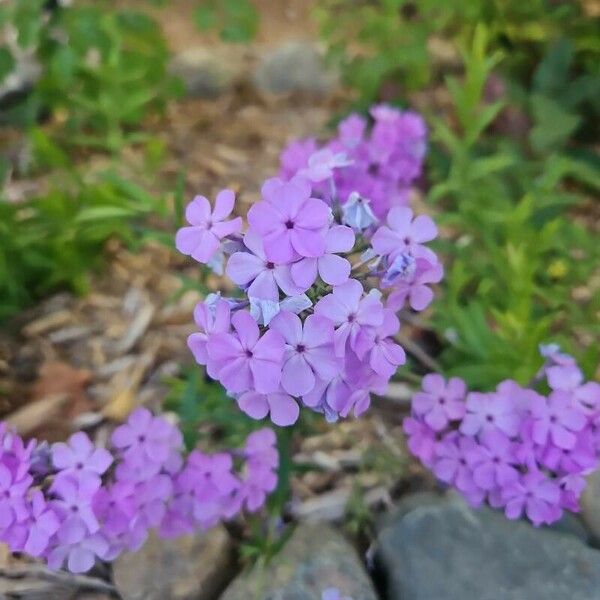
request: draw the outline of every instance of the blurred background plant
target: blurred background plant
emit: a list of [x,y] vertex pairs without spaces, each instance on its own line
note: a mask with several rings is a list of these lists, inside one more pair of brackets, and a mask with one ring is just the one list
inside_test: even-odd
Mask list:
[[437,2],[325,0],[314,10],[331,60],[338,65],[346,82],[356,90],[356,104],[363,107],[377,98],[422,109],[431,127],[431,147],[423,190],[446,234],[439,245],[446,257],[446,279],[441,298],[436,299],[430,323],[436,339],[433,349],[445,372],[463,376],[472,386],[490,389],[502,378],[512,377],[525,384],[539,368],[538,344],[554,338],[576,354],[591,375],[600,357],[598,346],[600,304],[597,237],[598,205],[593,199],[600,186],[599,161],[591,142],[597,138],[600,107],[600,41],[597,36],[598,18],[588,14],[583,2],[470,1],[445,3],[442,11]]
[[[164,110],[168,100],[177,96],[181,87],[167,72],[169,54],[159,25],[147,12],[118,8],[117,2],[72,3],[29,0],[0,4],[0,22],[4,43],[0,48],[1,121],[4,126],[21,129],[28,142],[25,158],[14,164],[3,154],[0,175],[5,183],[14,176],[47,177],[41,191],[17,201],[0,198],[0,319],[8,317],[56,289],[66,288],[82,294],[88,287],[88,273],[103,261],[101,249],[109,238],[118,238],[129,244],[138,243],[150,231],[146,224],[148,215],[167,216],[166,201],[132,181],[148,175],[162,155],[161,141],[143,130],[143,120]],[[123,150],[131,144],[141,145],[147,159],[144,168],[123,168]],[[114,164],[101,169],[89,167],[90,152],[108,153]]]

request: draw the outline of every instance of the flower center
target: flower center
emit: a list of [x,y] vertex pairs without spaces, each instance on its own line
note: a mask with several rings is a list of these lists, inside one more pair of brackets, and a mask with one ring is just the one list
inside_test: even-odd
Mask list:
[[296,349],[298,353],[302,353],[305,352],[306,348],[305,345],[301,344],[298,344],[296,347]]
[[286,229],[293,229],[294,227],[294,223],[291,219],[285,222]]
[[494,421],[494,417],[495,416],[487,414],[489,415],[486,415],[486,421],[491,423],[492,422]]
[[273,270],[275,267],[274,263],[269,261],[269,262],[266,263],[265,268],[269,270]]
[[353,323],[355,321],[356,317],[356,315],[354,314],[349,314],[347,320],[349,323]]
[[141,443],[145,442],[146,438],[145,435],[141,434],[143,435],[139,435],[137,439]]
[[245,354],[247,358],[251,358],[253,357],[253,353],[250,349],[246,349],[245,352]]

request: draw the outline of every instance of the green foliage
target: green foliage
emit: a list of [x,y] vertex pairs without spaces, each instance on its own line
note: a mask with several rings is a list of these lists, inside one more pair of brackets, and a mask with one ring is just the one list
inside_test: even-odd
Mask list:
[[[166,214],[166,203],[154,197],[138,186],[109,170],[92,177],[84,177],[74,169],[62,169],[53,176],[49,189],[44,194],[19,203],[11,203],[0,199],[0,319],[6,318],[31,304],[37,299],[57,289],[66,288],[82,294],[88,289],[89,275],[102,261],[102,249],[107,239],[117,237],[131,244],[139,244],[145,237],[144,217],[151,214]],[[59,162],[62,156],[57,151],[53,160]]]
[[0,80],[12,71],[15,55],[33,53],[41,67],[41,77],[32,90],[10,113],[11,120],[26,126],[32,125],[42,112],[52,114],[61,125],[60,138],[66,145],[84,146],[114,152],[119,151],[125,143],[145,139],[134,130],[149,111],[163,108],[168,98],[178,91],[179,87],[166,73],[168,54],[158,23],[142,12],[115,8],[111,2],[81,3],[47,12],[43,0],[28,0],[23,2],[11,2],[0,8],[2,21],[18,32],[16,47],[3,46],[0,50]]
[[[598,69],[595,57],[600,48],[594,21],[582,13],[580,3],[539,0],[524,2],[517,0],[448,0],[442,4],[435,0],[323,0],[315,10],[321,33],[327,43],[331,58],[341,65],[347,82],[358,89],[366,104],[376,99],[382,84],[389,81],[396,81],[405,89],[419,89],[435,81],[441,72],[440,63],[453,62],[453,50],[459,42],[470,38],[478,24],[486,25],[494,48],[505,50],[507,55],[506,68],[518,79],[523,79],[539,62],[547,45],[563,36],[574,40],[571,59],[579,67]],[[572,66],[568,61],[563,61],[563,74]]]
[[[539,367],[538,344],[557,339],[580,356],[589,372],[598,363],[600,351],[588,341],[598,339],[600,331],[597,315],[600,308],[600,294],[592,292],[582,300],[573,299],[573,290],[591,284],[600,263],[600,248],[583,222],[567,216],[567,211],[588,202],[580,192],[600,187],[597,166],[569,151],[564,145],[576,126],[557,101],[552,108],[538,107],[544,117],[556,125],[549,134],[541,124],[530,129],[528,141],[531,151],[511,139],[484,134],[504,105],[485,102],[483,85],[501,58],[497,53],[489,54],[487,31],[480,26],[475,32],[473,44],[463,52],[465,67],[464,82],[450,77],[447,82],[458,126],[454,130],[441,119],[432,119],[434,144],[431,173],[434,183],[429,193],[429,201],[440,204],[439,222],[453,232],[452,238],[440,242],[442,252],[449,258],[444,291],[436,303],[434,326],[448,344],[441,357],[447,372],[465,377],[471,385],[489,388],[502,378],[513,378],[523,383],[527,382]],[[562,184],[567,180],[571,183],[568,191]]]
[[194,20],[199,29],[203,31],[216,29],[223,41],[235,43],[246,43],[252,40],[256,35],[259,23],[258,12],[249,0],[201,0],[194,12]]

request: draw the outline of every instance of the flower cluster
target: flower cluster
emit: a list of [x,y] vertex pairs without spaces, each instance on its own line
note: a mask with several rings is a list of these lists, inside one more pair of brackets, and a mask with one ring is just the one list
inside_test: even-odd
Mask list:
[[563,510],[578,512],[580,496],[585,486],[585,475],[596,469],[600,452],[600,383],[584,382],[582,373],[572,358],[560,352],[554,344],[541,348],[546,363],[536,379],[537,383],[547,382],[550,391],[546,396],[532,388],[525,388],[510,380],[503,382],[491,393],[468,392],[464,382],[456,377],[446,381],[436,373],[424,377],[421,391],[414,395],[412,401],[412,415],[404,420],[404,429],[408,437],[408,447],[441,481],[456,488],[471,505],[477,506],[485,502],[495,508],[502,508],[509,519],[516,519],[524,514],[536,525],[552,523],[561,517]]
[[150,529],[157,529],[162,536],[169,537],[190,532],[197,528],[207,528],[222,520],[230,519],[243,509],[256,512],[264,503],[267,494],[275,488],[278,462],[274,433],[267,428],[249,435],[244,449],[236,455],[240,469],[235,469],[233,453],[207,455],[196,450],[183,458],[181,432],[166,420],[140,408],[133,412],[126,423],[114,430],[111,451],[94,446],[86,434],[79,432],[71,436],[67,443],[48,444],[31,441],[26,446],[20,437],[0,424],[0,541],[7,543],[11,551],[45,559],[50,567],[56,569],[66,566],[71,572],[85,572],[91,569],[97,559],[110,561],[126,550],[137,550],[144,542]]
[[234,209],[233,191],[219,192],[213,209],[207,199],[198,195],[188,206],[186,214],[189,225],[177,231],[176,248],[219,273],[226,273],[243,293],[235,299],[212,294],[196,307],[195,320],[199,330],[187,340],[197,362],[205,366],[209,375],[220,382],[247,415],[260,420],[268,415],[273,423],[284,427],[297,421],[301,405],[325,415],[330,422],[353,413],[357,417],[369,407],[371,393],[383,393],[392,374],[405,362],[405,351],[393,340],[401,325],[396,312],[406,306],[423,311],[434,297],[430,285],[441,280],[443,271],[435,253],[427,245],[438,233],[430,216],[415,216],[407,205],[409,185],[420,172],[426,144],[426,131],[420,116],[379,105],[370,111],[374,120],[370,132],[366,119],[354,114],[340,124],[337,137],[319,149],[312,140],[294,143],[282,153],[282,172],[262,185],[262,199],[248,210],[248,228],[243,234],[241,218],[227,219]]

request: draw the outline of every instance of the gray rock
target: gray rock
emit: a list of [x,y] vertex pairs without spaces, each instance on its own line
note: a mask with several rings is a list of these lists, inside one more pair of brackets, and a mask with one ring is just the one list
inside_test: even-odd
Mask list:
[[182,52],[173,58],[169,69],[170,73],[180,78],[188,96],[213,99],[219,96],[231,88],[238,79],[242,76],[245,69],[243,58],[238,52],[234,53],[234,49],[209,49],[205,47],[192,47]]
[[546,529],[536,529],[527,523],[509,521],[500,513],[487,508],[473,510],[454,498],[441,498],[422,506],[411,506],[408,510],[400,509],[398,517],[379,530],[377,562],[385,577],[389,600],[587,600],[600,599],[600,553],[588,547],[576,536]]
[[218,527],[209,532],[181,537],[174,540],[162,540],[153,534],[139,552],[122,554],[114,563],[113,570],[115,585],[125,600],[212,600],[225,586],[232,576],[233,568],[233,545],[225,529]]
[[338,532],[324,524],[301,524],[296,529],[292,536],[267,567],[257,566],[247,573],[240,576],[226,591],[220,600],[320,600],[322,591],[330,587],[337,587],[344,596],[348,596],[356,600],[376,600],[376,595],[372,585],[355,551],[348,541]]
[[594,542],[600,543],[600,471],[598,470],[587,477],[587,486],[584,491],[581,498],[581,516],[584,523],[589,531]]
[[254,75],[254,82],[257,88],[264,92],[275,94],[294,92],[305,92],[322,95],[331,91],[337,81],[337,76],[327,69],[323,58],[313,44],[308,42],[289,42],[264,56]]

